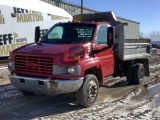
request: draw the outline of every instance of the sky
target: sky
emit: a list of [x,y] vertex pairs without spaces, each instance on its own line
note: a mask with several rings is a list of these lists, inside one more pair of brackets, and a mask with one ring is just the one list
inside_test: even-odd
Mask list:
[[[152,31],[157,30],[155,31],[160,31],[160,0],[83,0],[84,6],[85,7],[96,10],[101,12],[112,11],[113,11],[116,16],[132,20],[138,22],[140,22],[140,31],[144,33],[149,33]],[[63,0],[65,1],[73,3],[79,5],[81,5],[81,0]]]

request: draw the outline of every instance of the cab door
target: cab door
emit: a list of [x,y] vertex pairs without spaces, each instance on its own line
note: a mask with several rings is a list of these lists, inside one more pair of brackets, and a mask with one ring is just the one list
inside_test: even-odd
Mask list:
[[104,78],[106,76],[112,75],[114,72],[114,59],[112,47],[108,46],[107,43],[107,34],[108,26],[106,25],[100,25],[97,30],[96,40],[96,44],[95,49],[96,52],[94,53],[95,57],[98,57],[101,63],[101,66]]

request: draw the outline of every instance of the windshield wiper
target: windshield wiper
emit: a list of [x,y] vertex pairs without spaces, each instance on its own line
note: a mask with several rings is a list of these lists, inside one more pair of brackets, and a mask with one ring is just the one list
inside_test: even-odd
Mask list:
[[46,41],[42,40],[39,42],[44,43],[52,43],[50,41]]

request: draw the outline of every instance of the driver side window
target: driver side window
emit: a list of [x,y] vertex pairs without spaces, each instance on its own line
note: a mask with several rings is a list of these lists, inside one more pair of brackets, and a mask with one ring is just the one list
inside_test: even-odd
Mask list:
[[104,26],[100,26],[97,33],[96,40],[96,45],[107,45],[107,32],[108,26],[106,25],[102,25]]

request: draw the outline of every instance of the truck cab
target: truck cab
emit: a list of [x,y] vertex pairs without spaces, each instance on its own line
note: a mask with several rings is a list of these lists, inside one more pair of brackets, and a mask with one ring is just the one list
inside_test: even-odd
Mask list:
[[[129,83],[136,84],[140,84],[144,77],[145,76],[149,75],[147,56],[149,55],[149,50],[148,46],[150,45],[149,40],[147,42],[145,41],[136,44],[131,42],[129,43],[124,43],[123,35],[121,35],[122,37],[116,35],[116,27],[118,26],[118,30],[122,30],[123,26],[118,22],[115,25],[115,21],[111,20],[100,21],[90,21],[82,19],[82,23],[79,19],[72,22],[58,23],[52,27],[50,29],[45,35],[42,39],[39,39],[39,29],[37,26],[35,33],[35,42],[21,47],[11,52],[8,66],[11,73],[10,78],[11,83],[19,89],[22,93],[26,95],[34,93],[40,93],[52,95],[52,94],[75,93],[79,104],[86,107],[90,106],[96,101],[99,91],[99,86],[104,84],[104,78],[108,76],[126,76]],[[127,49],[132,50],[129,54],[123,48],[123,53],[121,53],[122,46]],[[135,50],[138,45],[140,51],[138,54]],[[115,19],[111,12],[107,15],[111,15],[113,19]],[[133,75],[133,71],[136,77],[132,77]],[[123,41],[119,42],[121,38]],[[126,47],[127,45],[132,47]],[[131,54],[131,57],[127,56]]]

